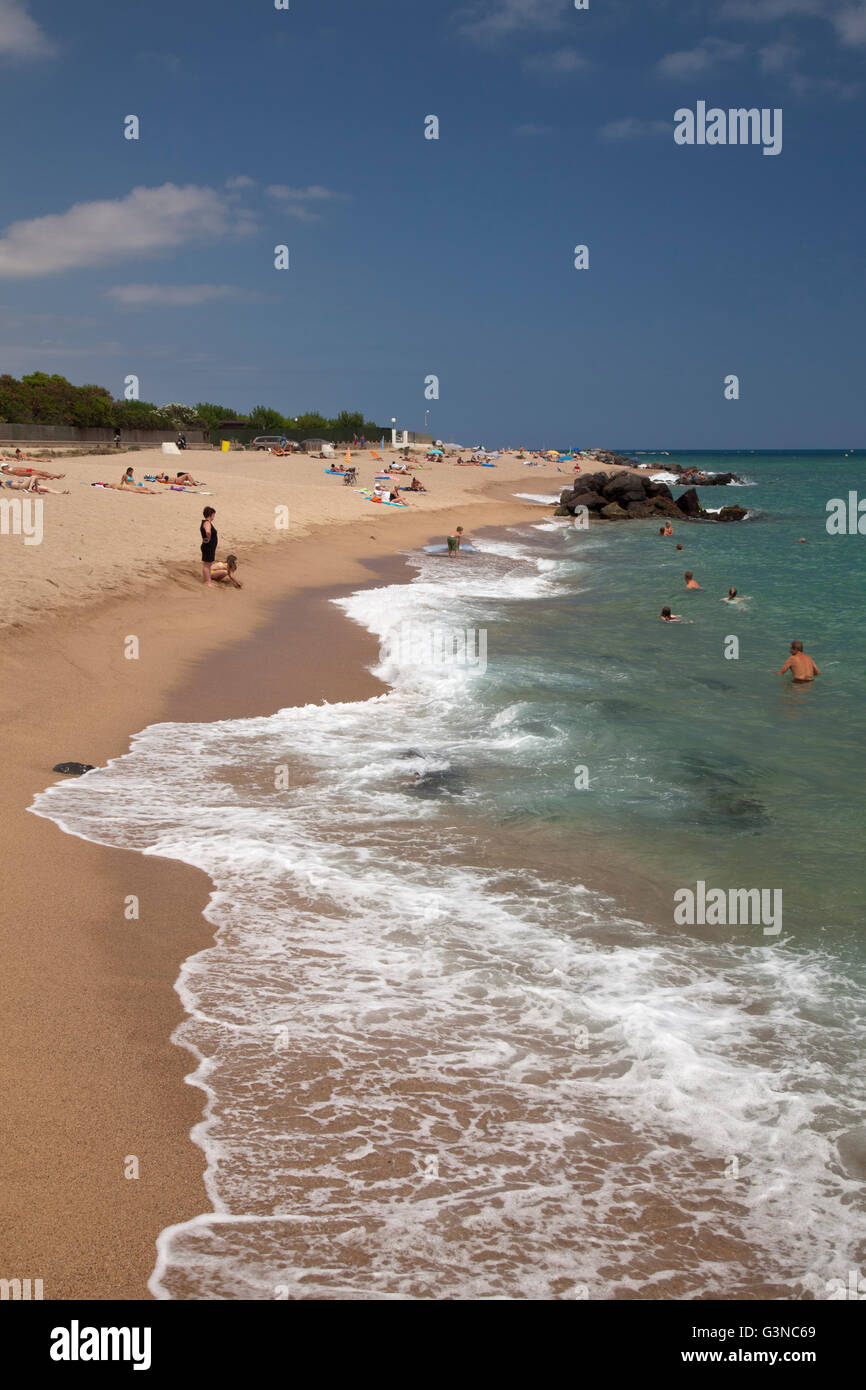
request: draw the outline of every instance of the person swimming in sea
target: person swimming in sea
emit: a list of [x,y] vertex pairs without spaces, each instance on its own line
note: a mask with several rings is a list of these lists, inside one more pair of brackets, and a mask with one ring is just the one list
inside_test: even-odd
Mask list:
[[684,576],[686,583],[686,589],[699,589],[702,587],[695,580],[691,571],[686,571]]
[[739,595],[737,589],[734,587],[730,587],[727,596],[722,599],[723,602],[734,603],[743,602],[749,599],[750,596],[746,595]]
[[665,622],[679,622],[683,621],[682,616],[672,614],[670,607],[666,605],[662,609],[660,615],[661,620]]
[[811,683],[821,673],[813,659],[804,652],[802,641],[796,640],[790,643],[790,656],[781,669],[773,674],[781,675],[791,670],[794,683],[801,684]]

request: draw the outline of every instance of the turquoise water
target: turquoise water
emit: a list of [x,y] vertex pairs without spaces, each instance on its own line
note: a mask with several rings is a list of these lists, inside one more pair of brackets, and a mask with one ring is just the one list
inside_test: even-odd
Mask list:
[[[214,945],[185,962],[177,987],[188,1017],[175,1036],[193,1054],[208,1113],[193,1135],[207,1155],[211,1211],[162,1233],[151,1289],[160,1298],[659,1298],[823,1298],[866,1259],[865,997],[861,876],[864,623],[862,537],[827,535],[826,502],[857,487],[864,460],[812,455],[700,455],[696,462],[744,473],[751,486],[703,492],[706,507],[741,501],[752,513],[742,525],[677,524],[670,540],[650,521],[576,529],[540,506],[537,522],[476,538],[477,556],[407,555],[410,581],[339,599],[348,617],[378,636],[385,694],[365,702],[283,709],[266,718],[150,726],[112,766],[46,791],[33,808],[88,839],[193,863],[211,876]],[[781,922],[678,923],[675,893],[710,888],[782,891]],[[798,637],[823,671],[812,687],[794,689],[776,674]],[[665,626],[657,617],[664,602],[691,621]],[[750,598],[735,609],[720,602],[731,585]],[[685,593],[684,569],[693,569],[703,589]]]
[[[801,939],[828,936],[862,952],[862,782],[866,744],[866,606],[863,602],[866,536],[829,536],[826,501],[866,487],[866,458],[825,455],[673,454],[673,460],[715,471],[734,471],[754,482],[749,488],[699,489],[705,508],[735,502],[750,508],[751,518],[740,525],[677,524],[675,538],[661,538],[651,522],[581,532],[564,527],[536,535],[551,556],[573,556],[587,562],[568,593],[509,610],[507,631],[491,628],[489,650],[509,649],[495,673],[495,702],[529,697],[534,716],[569,730],[569,758],[588,767],[589,788],[578,795],[554,763],[504,776],[501,791],[516,812],[581,824],[594,822],[630,836],[672,884],[702,878],[729,884],[752,882],[786,888],[785,922]],[[769,673],[782,667],[792,638],[801,638],[823,674],[805,690]],[[691,622],[671,626],[657,621],[663,603]],[[732,585],[749,600],[734,606],[720,601]],[[685,591],[684,570],[691,569],[703,589]],[[724,656],[730,635],[739,639],[739,659]]]

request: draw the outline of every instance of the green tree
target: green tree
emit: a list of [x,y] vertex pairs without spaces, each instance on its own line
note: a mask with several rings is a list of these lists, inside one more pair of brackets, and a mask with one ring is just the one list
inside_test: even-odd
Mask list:
[[298,439],[326,437],[331,430],[332,422],[317,412],[312,412],[298,416],[296,428]]
[[221,406],[207,402],[199,402],[195,407],[196,414],[206,425],[210,429],[215,429],[223,420],[236,420],[243,421],[245,417],[236,413],[232,408]]
[[275,410],[266,406],[260,405],[253,408],[248,417],[249,423],[261,433],[268,433],[272,434],[285,432],[288,423],[283,416]]
[[168,428],[181,429],[206,427],[205,422],[200,419],[195,408],[178,403],[170,403],[159,408],[159,413]]

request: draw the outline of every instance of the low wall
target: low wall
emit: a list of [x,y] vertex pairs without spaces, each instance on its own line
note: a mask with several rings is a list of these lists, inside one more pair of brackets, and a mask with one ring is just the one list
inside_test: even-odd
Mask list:
[[[0,424],[0,442],[19,442],[52,444],[73,443],[113,443],[115,433],[112,428],[25,424]],[[121,429],[121,444],[131,444],[156,445],[177,439],[179,430]],[[189,446],[207,442],[206,432],[199,430],[184,430]]]

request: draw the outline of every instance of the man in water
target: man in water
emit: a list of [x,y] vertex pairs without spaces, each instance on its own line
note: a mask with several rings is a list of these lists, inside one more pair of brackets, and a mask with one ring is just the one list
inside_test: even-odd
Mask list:
[[687,571],[684,576],[686,583],[686,589],[700,589],[701,587],[695,580],[691,571]]
[[794,683],[808,683],[821,674],[816,664],[811,657],[804,652],[802,640],[791,641],[790,648],[791,654],[785,664],[776,674],[780,675],[791,670]]

